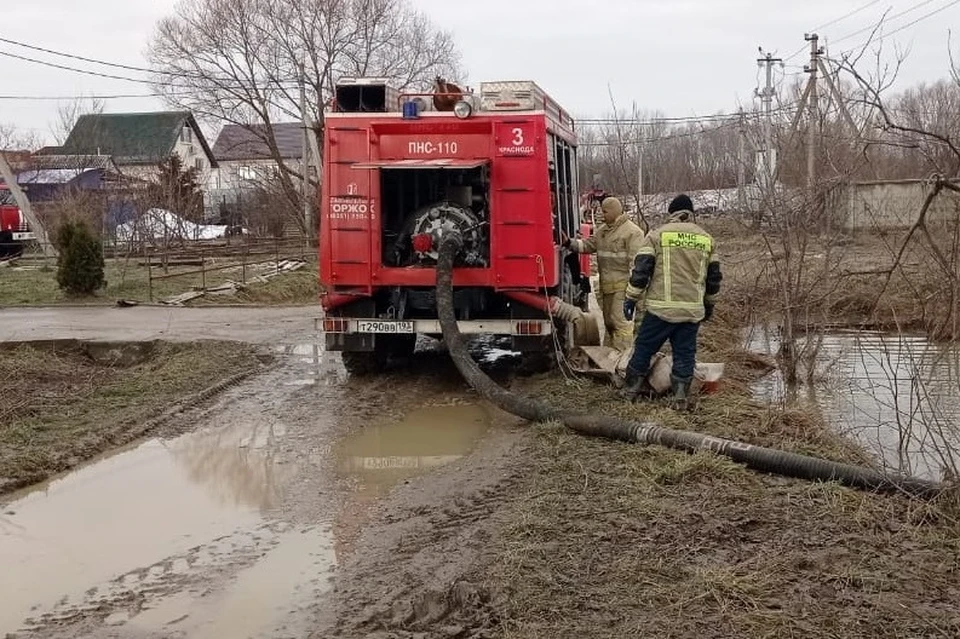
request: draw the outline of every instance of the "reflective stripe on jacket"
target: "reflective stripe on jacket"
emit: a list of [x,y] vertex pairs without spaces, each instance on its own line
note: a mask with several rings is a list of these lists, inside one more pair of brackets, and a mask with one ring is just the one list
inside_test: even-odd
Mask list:
[[[626,297],[636,300],[645,298],[645,310],[668,322],[700,322],[704,317],[704,301],[706,296],[706,284],[708,269],[711,263],[716,262],[713,237],[693,222],[671,221],[647,235],[637,255],[638,264],[643,256],[653,257],[653,271],[646,288],[639,288],[640,282],[632,282],[627,286]],[[714,268],[718,269],[720,264],[715,264]]]
[[598,224],[595,234],[585,239],[572,239],[569,248],[578,253],[596,253],[601,294],[609,294],[625,290],[629,280],[633,264],[633,259],[642,246],[644,235],[642,230],[623,213],[612,225]]

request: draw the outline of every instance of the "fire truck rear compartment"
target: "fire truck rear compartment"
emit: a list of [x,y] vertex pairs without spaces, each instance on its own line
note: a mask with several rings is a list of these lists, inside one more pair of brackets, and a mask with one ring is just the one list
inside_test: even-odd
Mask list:
[[435,267],[439,238],[445,228],[454,227],[468,238],[465,247],[458,259],[457,267],[488,267],[490,263],[489,220],[489,177],[485,165],[472,168],[408,168],[398,169],[384,168],[380,170],[382,254],[383,265],[390,267]]

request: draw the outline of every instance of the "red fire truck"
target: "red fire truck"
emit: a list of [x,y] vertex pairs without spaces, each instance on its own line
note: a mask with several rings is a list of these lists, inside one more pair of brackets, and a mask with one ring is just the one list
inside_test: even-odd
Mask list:
[[482,82],[478,92],[465,91],[455,94],[403,94],[378,79],[345,79],[337,83],[335,97],[326,114],[320,224],[320,266],[326,347],[340,352],[349,371],[363,373],[380,369],[389,356],[412,353],[417,334],[440,336],[435,306],[436,262],[439,239],[446,229],[457,229],[465,240],[454,269],[455,302],[461,333],[511,335],[514,350],[530,352],[553,348],[554,334],[561,326],[556,313],[573,306],[586,310],[589,291],[589,260],[560,248],[560,234],[589,233],[589,226],[580,223],[576,132],[572,118],[532,81]]
[[0,181],[0,257],[7,257],[21,254],[25,244],[35,239],[35,235],[29,228],[11,192],[4,182]]

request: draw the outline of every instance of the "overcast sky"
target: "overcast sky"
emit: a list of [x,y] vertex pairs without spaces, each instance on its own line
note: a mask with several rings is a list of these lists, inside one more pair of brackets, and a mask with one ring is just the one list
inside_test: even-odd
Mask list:
[[[909,11],[889,22],[886,31],[906,27],[883,41],[889,56],[895,43],[911,49],[900,82],[930,81],[948,75],[948,26],[960,24],[960,1],[956,0],[733,0],[485,0],[477,4],[451,0],[411,0],[440,26],[455,33],[471,83],[496,79],[534,79],[574,115],[600,115],[609,108],[608,84],[622,107],[635,100],[641,108],[662,110],[667,116],[683,116],[735,109],[738,103],[753,109],[753,91],[758,81],[757,55],[759,45],[788,59],[786,68],[777,72],[778,80],[799,72],[806,56],[804,33],[859,9],[855,14],[820,29],[831,54],[862,43],[868,33],[843,38],[875,23],[887,8],[890,16]],[[144,67],[143,51],[157,19],[172,11],[176,0],[101,0],[95,5],[75,0],[4,1],[0,14],[0,36],[88,57]],[[150,87],[132,82],[91,77],[0,56],[0,96],[61,96],[144,93]],[[50,101],[0,99],[0,121],[48,137],[58,103]],[[153,110],[164,107],[154,99],[116,99],[107,102],[108,112]],[[0,51],[108,72],[106,68],[70,61],[0,43]]]

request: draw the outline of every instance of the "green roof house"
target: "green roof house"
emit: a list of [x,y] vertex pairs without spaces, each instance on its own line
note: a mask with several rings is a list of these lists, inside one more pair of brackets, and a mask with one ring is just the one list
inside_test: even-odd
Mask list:
[[50,151],[59,155],[90,156],[110,155],[123,174],[148,180],[157,173],[159,164],[176,152],[186,167],[195,167],[200,174],[200,183],[206,183],[217,164],[210,147],[192,114],[186,111],[115,114],[87,114],[79,118],[63,146]]

